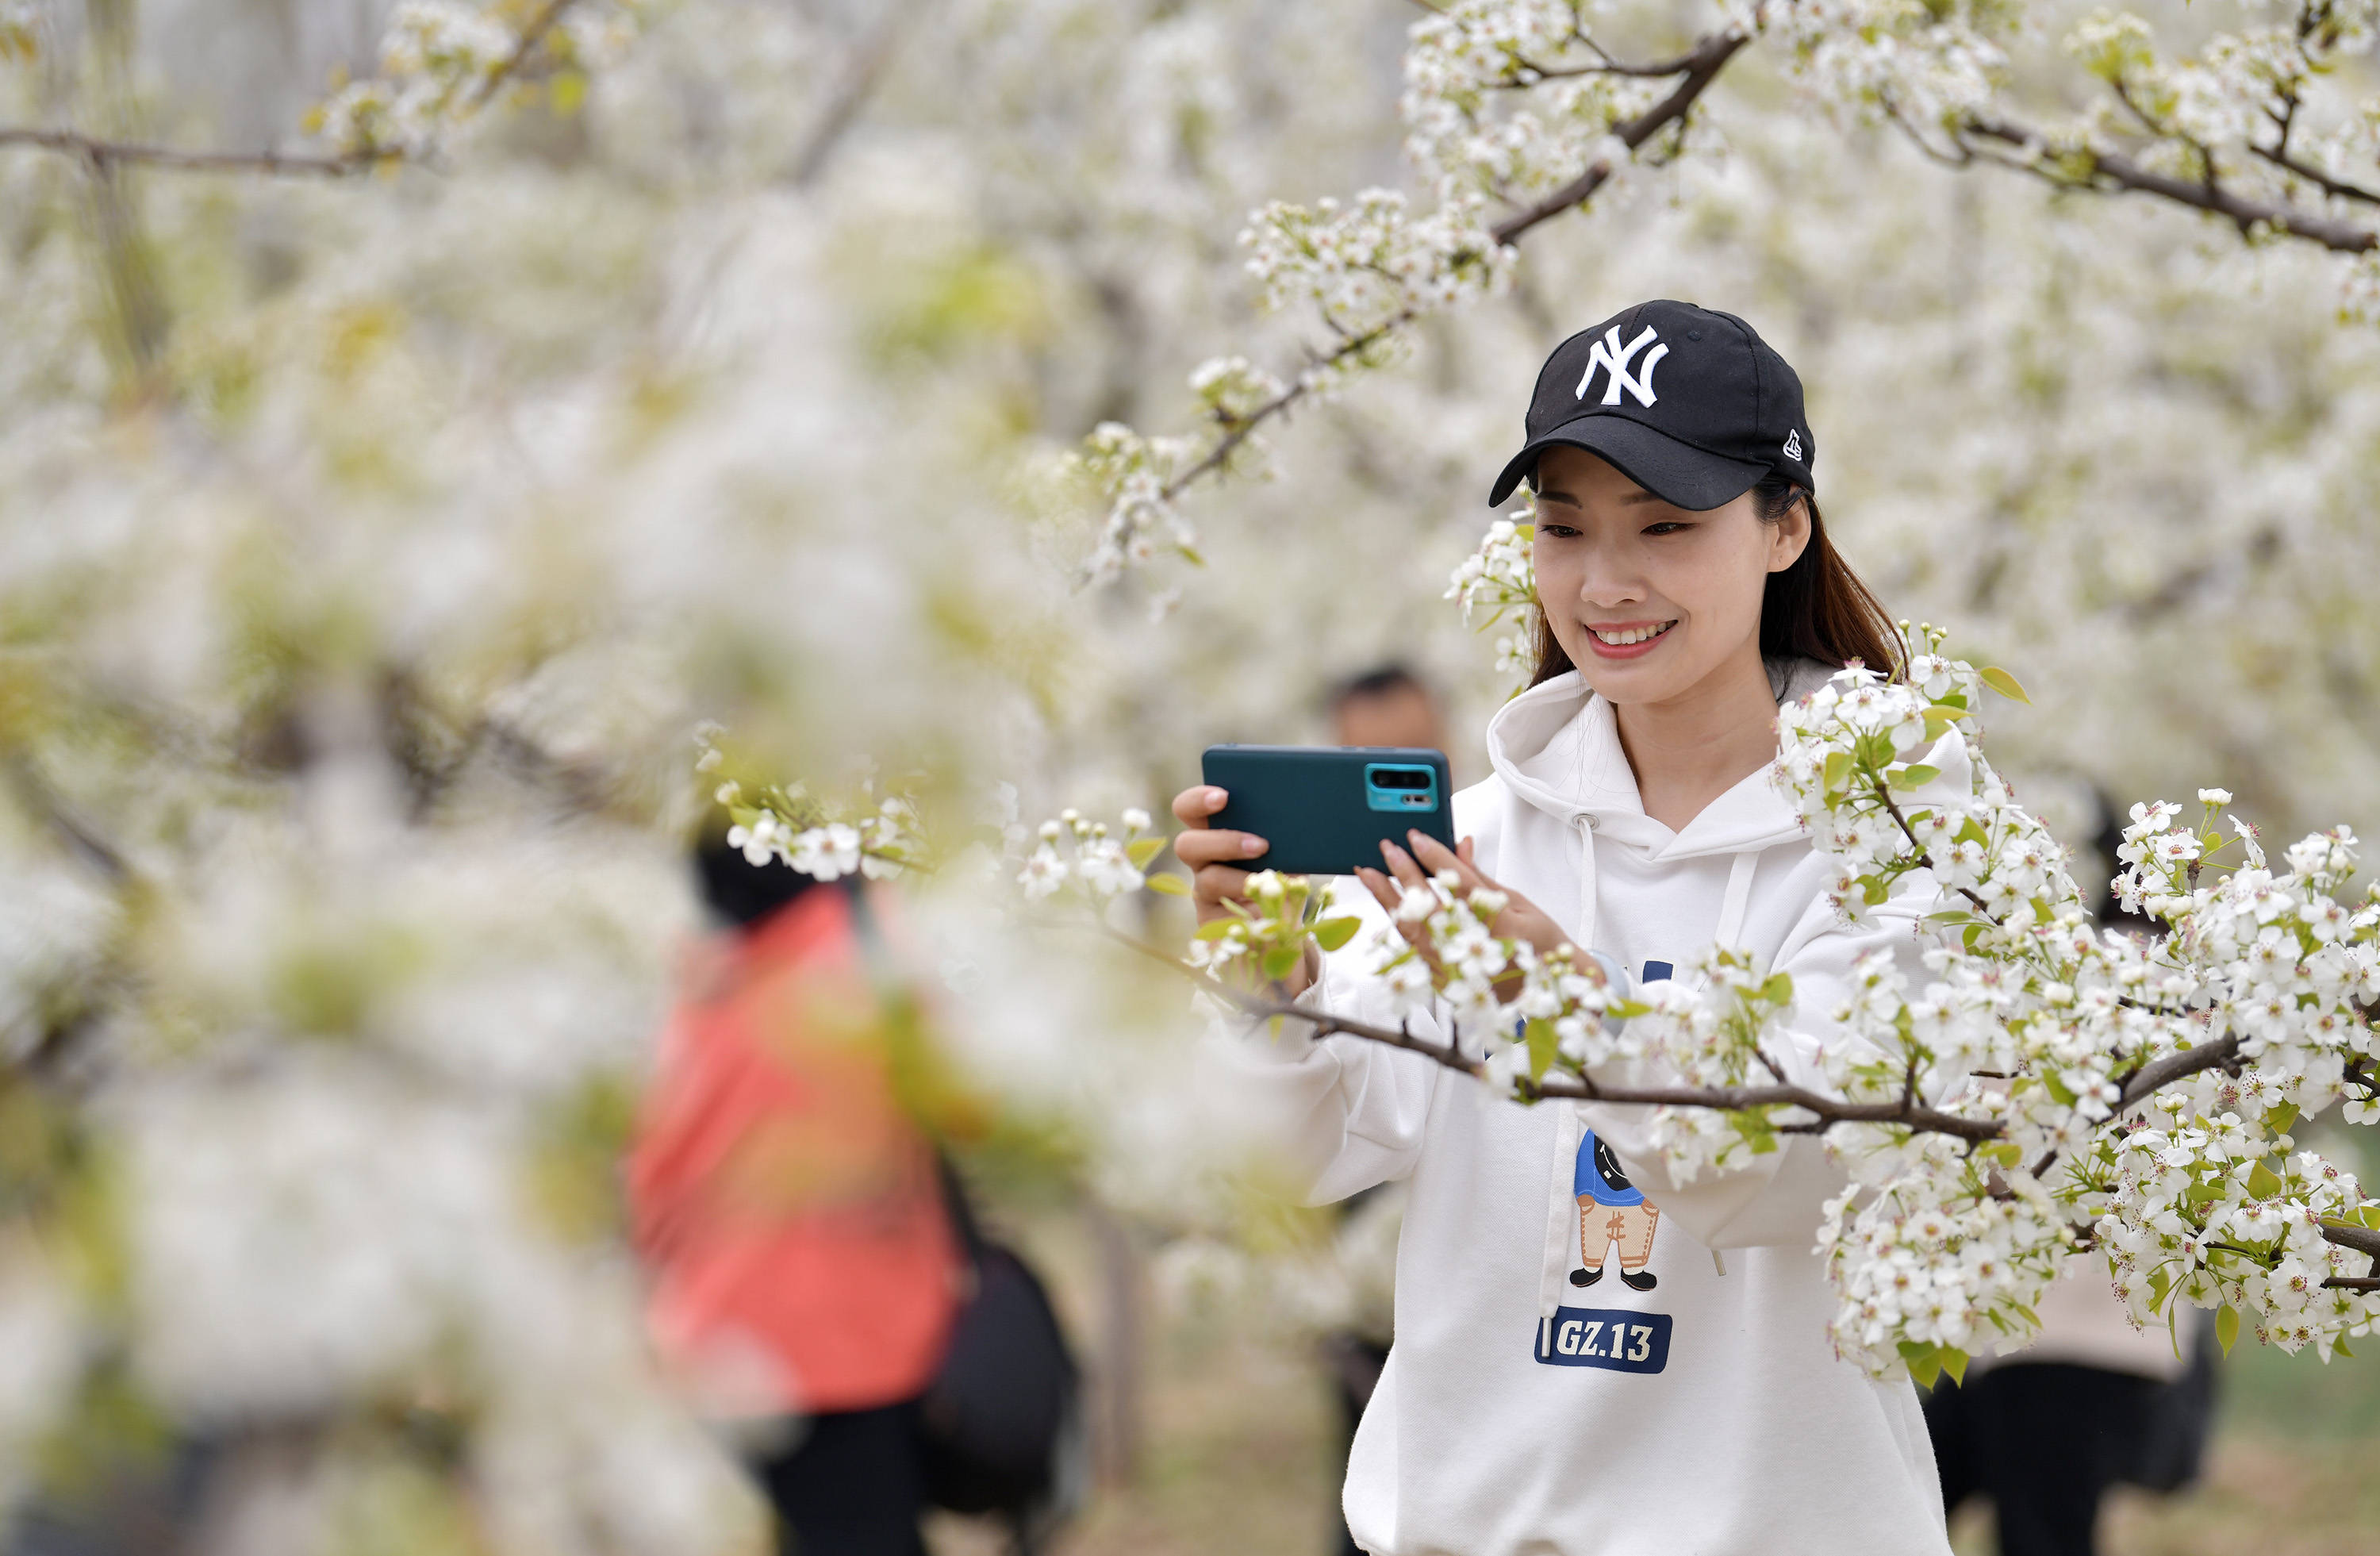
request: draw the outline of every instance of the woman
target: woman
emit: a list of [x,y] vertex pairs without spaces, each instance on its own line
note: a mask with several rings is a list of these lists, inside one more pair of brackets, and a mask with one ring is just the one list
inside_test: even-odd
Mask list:
[[[1234,1057],[1289,1107],[1323,1201],[1408,1178],[1411,1197],[1399,1257],[1394,1349],[1357,1435],[1343,1500],[1356,1541],[1377,1556],[1947,1551],[1939,1491],[1918,1403],[1908,1382],[1876,1383],[1833,1355],[1825,1332],[1833,1304],[1811,1248],[1823,1201],[1841,1181],[1806,1137],[1740,1171],[1672,1184],[1647,1146],[1642,1109],[1556,1102],[1524,1108],[1420,1057],[1352,1037],[1239,1044]],[[1643,980],[1664,978],[1713,941],[1748,949],[1795,980],[1787,1068],[1811,1081],[1855,958],[1879,945],[1914,949],[1912,920],[1930,907],[1922,881],[1857,927],[1841,922],[1823,892],[1828,873],[1771,778],[1777,708],[1854,661],[1884,670],[1899,661],[1889,619],[1828,542],[1814,499],[1811,439],[1796,375],[1742,321],[1674,301],[1634,307],[1560,346],[1540,372],[1523,448],[1494,484],[1492,504],[1527,478],[1536,495],[1537,675],[1488,730],[1493,777],[1454,797],[1457,852],[1416,834],[1361,877],[1384,909],[1438,870],[1511,893],[1495,931],[1548,949],[1565,941],[1611,954]],[[1206,826],[1226,796],[1202,785],[1175,799],[1201,921],[1221,915],[1268,840]],[[1355,1017],[1389,1008],[1360,952],[1323,958],[1312,948],[1288,982],[1305,1001]]]

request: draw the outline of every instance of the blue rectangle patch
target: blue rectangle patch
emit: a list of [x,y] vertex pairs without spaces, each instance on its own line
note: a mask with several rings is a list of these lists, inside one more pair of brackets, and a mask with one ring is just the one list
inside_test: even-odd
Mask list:
[[1670,1315],[1561,1307],[1551,1317],[1539,1319],[1535,1359],[1548,1365],[1591,1367],[1634,1373],[1658,1373],[1665,1368],[1673,1321]]

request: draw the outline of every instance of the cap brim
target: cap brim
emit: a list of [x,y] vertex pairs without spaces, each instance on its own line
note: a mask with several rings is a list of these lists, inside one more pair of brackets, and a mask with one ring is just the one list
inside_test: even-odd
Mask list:
[[1755,484],[1770,468],[1766,465],[1723,457],[1692,446],[1623,415],[1590,413],[1531,440],[1506,466],[1490,492],[1489,506],[1500,505],[1528,474],[1546,449],[1559,445],[1575,446],[1599,456],[1648,492],[1677,507],[1697,512],[1720,507]]

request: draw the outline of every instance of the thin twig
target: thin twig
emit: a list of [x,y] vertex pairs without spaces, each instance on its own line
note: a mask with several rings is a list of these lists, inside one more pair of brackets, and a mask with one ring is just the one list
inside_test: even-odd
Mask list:
[[347,176],[403,154],[398,150],[384,148],[333,155],[268,152],[254,153],[191,151],[146,143],[108,140],[70,130],[19,127],[0,127],[0,146],[19,145],[75,155],[99,169],[126,163],[184,171]]
[[812,185],[822,172],[882,75],[907,14],[905,8],[897,8],[884,18],[858,48],[835,83],[831,96],[787,167],[785,181],[795,188]]
[[550,0],[522,30],[511,54],[481,80],[467,103],[473,111],[485,106],[501,88],[520,72],[542,41],[577,0]]
[[2380,195],[2354,184],[2335,178],[2289,154],[2284,147],[2268,148],[2252,145],[2248,149],[2257,156],[2319,188],[2330,195],[2380,207]]

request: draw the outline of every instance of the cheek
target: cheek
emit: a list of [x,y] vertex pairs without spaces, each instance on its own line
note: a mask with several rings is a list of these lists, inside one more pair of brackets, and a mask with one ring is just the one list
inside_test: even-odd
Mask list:
[[1665,583],[1672,600],[1706,628],[1718,628],[1724,636],[1756,627],[1766,590],[1767,553],[1765,546],[1758,548],[1730,546],[1713,549],[1713,553],[1684,560]]

